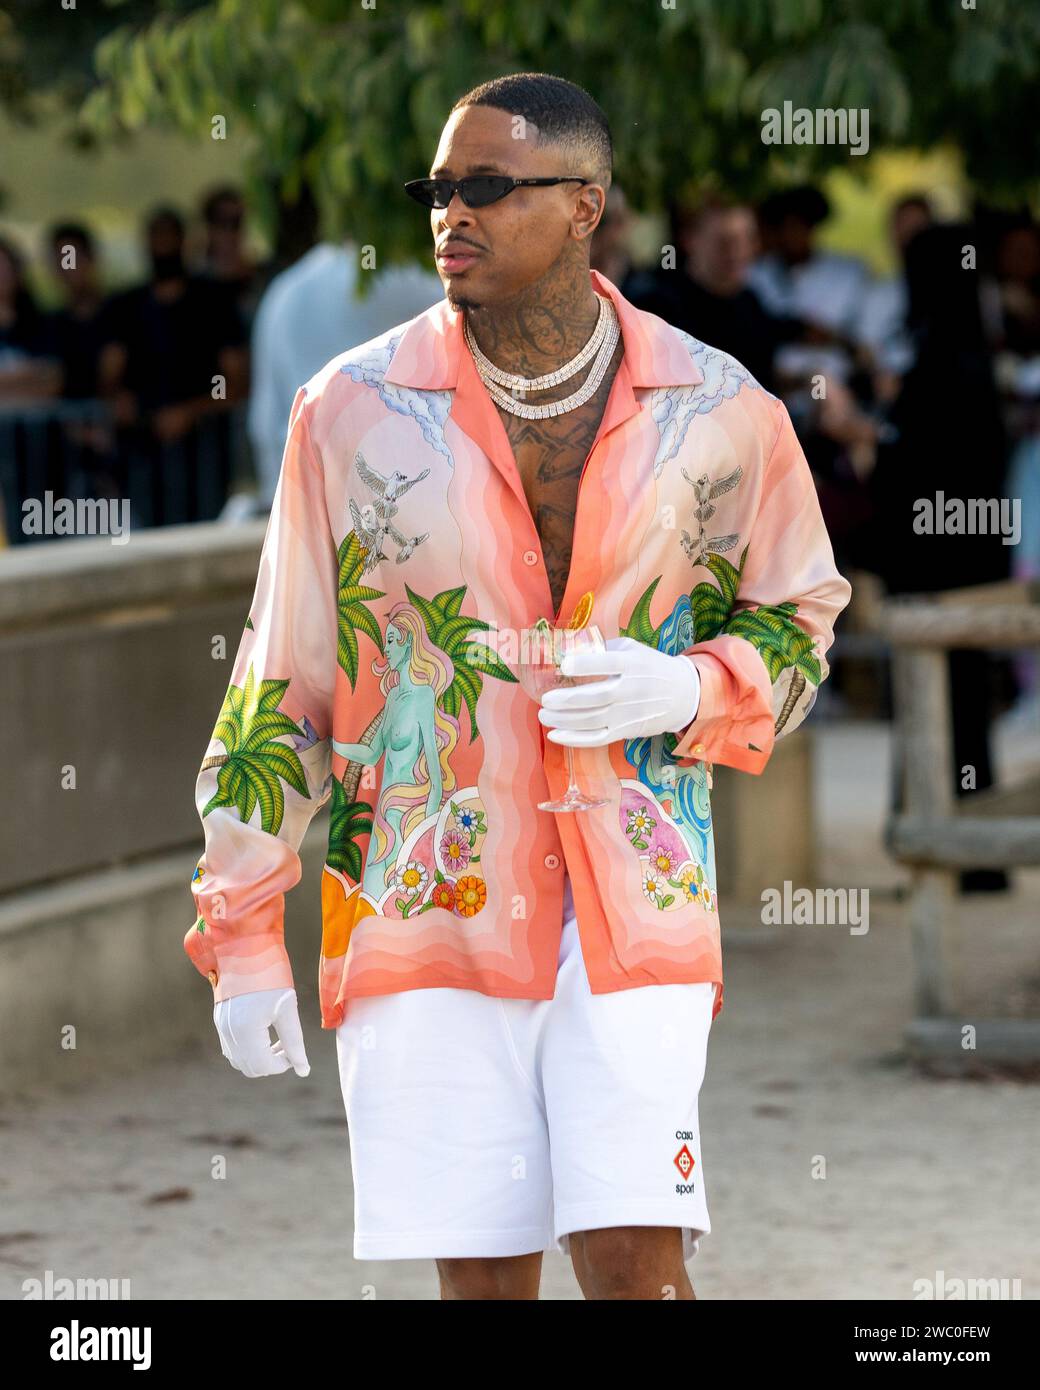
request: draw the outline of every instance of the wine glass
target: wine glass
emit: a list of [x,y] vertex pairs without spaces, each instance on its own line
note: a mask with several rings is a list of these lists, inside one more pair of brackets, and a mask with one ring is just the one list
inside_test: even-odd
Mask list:
[[[520,657],[516,668],[519,682],[528,695],[540,703],[543,694],[550,689],[573,686],[601,680],[601,676],[567,677],[560,672],[560,665],[565,654],[581,650],[607,650],[599,628],[590,623],[580,628],[553,628],[543,619],[532,628],[524,629],[520,635]],[[563,798],[537,803],[538,808],[549,811],[580,811],[608,805],[608,800],[588,796],[577,786],[574,769],[573,748],[565,744],[568,770],[568,786]]]

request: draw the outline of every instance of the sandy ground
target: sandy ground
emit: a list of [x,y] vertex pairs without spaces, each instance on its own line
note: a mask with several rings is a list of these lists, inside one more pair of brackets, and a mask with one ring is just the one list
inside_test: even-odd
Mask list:
[[[897,890],[903,875],[885,860],[880,843],[888,743],[881,726],[817,726],[823,878],[829,883],[870,887],[870,931],[862,936],[834,927],[783,927],[772,943],[740,939],[753,918],[724,914],[727,1003],[712,1032],[700,1110],[705,1181],[713,1229],[690,1268],[699,1298],[912,1299],[917,1279],[1020,1279],[1022,1298],[1036,1298],[1040,1287],[1037,1178],[1040,1167],[1040,1095],[1036,1086],[1009,1079],[943,1080],[923,1074],[902,1055],[902,1033],[911,1012],[910,949]],[[360,1263],[352,1260],[352,1190],[332,1033],[309,1031],[310,1076],[247,1081],[228,1067],[216,1048],[125,1078],[9,1107],[0,1118],[0,1298],[23,1298],[23,1279],[43,1276],[129,1279],[133,1298],[436,1298],[434,1268],[425,1262]],[[957,978],[965,1014],[1035,1011],[1040,997],[1040,878],[1019,874],[1014,895],[966,899],[959,908]],[[579,1298],[568,1260],[555,1253],[545,1256],[543,1298]],[[227,1178],[211,1177],[213,1155],[227,1156]]]

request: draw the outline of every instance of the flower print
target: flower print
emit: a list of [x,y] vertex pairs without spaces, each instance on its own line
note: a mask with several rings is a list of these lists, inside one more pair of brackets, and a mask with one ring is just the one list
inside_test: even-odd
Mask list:
[[706,881],[700,887],[700,894],[701,902],[705,909],[709,911],[713,910],[712,895],[712,891]]
[[426,885],[429,875],[426,866],[419,861],[413,860],[395,875],[394,886],[397,891],[412,896],[423,891]]
[[667,878],[671,875],[673,862],[672,855],[664,845],[659,844],[651,851],[651,865],[658,875],[663,878]]
[[452,870],[460,870],[466,868],[469,862],[471,854],[471,847],[468,834],[458,827],[447,831],[441,839],[440,848],[441,856],[448,867]]
[[698,895],[696,880],[698,869],[697,865],[687,864],[678,874],[675,880],[682,889],[686,901],[693,901]]
[[486,832],[485,815],[483,810],[467,806],[459,807],[455,802],[451,802],[451,810],[457,827],[467,835],[471,848],[475,843],[476,836]]
[[668,889],[677,886],[674,879],[661,873],[652,862],[643,871],[642,890],[645,897],[649,900],[660,910],[664,910],[670,907],[675,901],[675,894]]
[[457,881],[455,885],[455,909],[461,916],[473,916],[483,908],[486,902],[486,886],[483,880],[475,876],[465,876]]
[[646,848],[646,838],[656,825],[656,820],[641,809],[634,809],[628,812],[628,819],[626,827],[626,834],[631,838],[634,845],[639,848]]
[[660,894],[664,891],[665,881],[651,866],[644,870],[642,886],[642,890],[645,896],[657,905]]
[[456,900],[455,885],[452,881],[442,880],[435,884],[430,900],[433,906],[451,911],[454,910]]

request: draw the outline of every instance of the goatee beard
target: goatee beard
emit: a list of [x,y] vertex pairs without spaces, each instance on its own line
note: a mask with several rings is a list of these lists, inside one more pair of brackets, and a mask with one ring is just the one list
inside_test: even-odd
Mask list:
[[464,311],[478,309],[482,307],[480,303],[467,295],[458,293],[449,287],[446,292],[447,301],[452,309]]

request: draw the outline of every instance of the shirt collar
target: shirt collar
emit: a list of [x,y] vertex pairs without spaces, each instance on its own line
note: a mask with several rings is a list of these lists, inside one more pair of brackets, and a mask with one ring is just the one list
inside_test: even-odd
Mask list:
[[[703,377],[678,331],[659,317],[636,308],[599,271],[589,271],[594,290],[609,296],[617,311],[630,383],[633,389],[701,384]],[[462,354],[470,355],[463,334],[463,312],[452,308],[445,298],[408,323],[390,361],[383,380],[388,383],[412,388],[436,390],[458,388]]]

